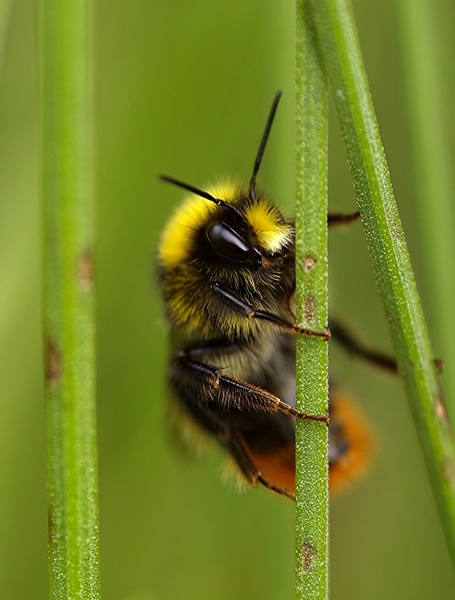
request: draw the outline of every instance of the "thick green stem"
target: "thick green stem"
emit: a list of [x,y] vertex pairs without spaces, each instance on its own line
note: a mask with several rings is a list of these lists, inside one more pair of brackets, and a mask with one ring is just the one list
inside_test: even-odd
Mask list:
[[90,76],[90,5],[88,1],[72,0],[41,0],[39,8],[40,74],[42,115],[42,196],[44,243],[44,291],[45,385],[47,433],[49,550],[51,597],[57,599],[98,599],[100,594],[95,395],[95,325],[94,321],[92,136]]
[[333,92],[363,223],[398,362],[400,373],[403,379],[426,462],[447,541],[452,557],[455,561],[455,449],[452,431],[448,422],[433,355],[396,204],[363,64],[351,6],[347,0],[310,0],[318,32],[318,39]]
[[[327,292],[327,183],[328,105],[326,79],[316,47],[314,27],[306,0],[296,0],[296,120],[295,129],[296,141],[296,304],[297,322],[306,327],[321,331],[327,327],[328,313]],[[296,597],[300,599],[326,599],[328,595],[328,427],[324,424],[309,420],[297,422],[296,430]],[[328,344],[319,338],[299,336],[297,340],[297,407],[304,412],[324,415],[328,409]]]

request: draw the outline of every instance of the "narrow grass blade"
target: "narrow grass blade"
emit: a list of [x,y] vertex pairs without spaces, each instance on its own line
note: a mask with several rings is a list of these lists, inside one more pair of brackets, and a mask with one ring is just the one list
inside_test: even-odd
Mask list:
[[333,93],[366,235],[400,370],[405,386],[430,477],[451,556],[455,561],[455,451],[453,435],[448,421],[433,354],[394,196],[362,59],[351,6],[347,0],[311,0],[320,45]]

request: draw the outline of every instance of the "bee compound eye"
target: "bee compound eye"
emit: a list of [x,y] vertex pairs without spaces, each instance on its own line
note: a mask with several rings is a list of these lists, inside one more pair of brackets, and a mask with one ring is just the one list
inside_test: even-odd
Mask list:
[[228,258],[239,261],[244,261],[250,256],[250,249],[242,238],[232,229],[224,223],[214,222],[206,230],[207,237],[211,243],[219,253]]

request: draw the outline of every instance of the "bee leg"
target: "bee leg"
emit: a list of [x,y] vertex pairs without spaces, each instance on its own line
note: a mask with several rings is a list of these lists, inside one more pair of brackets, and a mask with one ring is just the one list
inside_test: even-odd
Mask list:
[[[330,330],[332,335],[348,352],[366,360],[371,363],[392,373],[398,373],[398,367],[395,359],[387,354],[367,348],[344,326],[340,322],[335,320],[330,320]],[[434,358],[433,361],[436,368],[439,373],[443,371],[444,363],[442,359]]]
[[198,418],[202,420],[205,424],[217,437],[220,443],[228,449],[242,473],[250,485],[255,486],[258,482],[268,489],[295,500],[295,494],[291,491],[276,485],[265,477],[249,454],[248,447],[239,433],[228,425],[224,420],[206,405],[199,404],[197,408]]
[[328,424],[328,415],[315,415],[301,412],[274,395],[250,383],[225,375],[221,374],[222,369],[208,364],[192,360],[187,353],[181,351],[171,365],[171,379],[174,386],[183,396],[206,406],[210,403],[215,403],[222,409],[228,411],[232,409],[261,412],[281,412],[302,419],[320,422]]
[[398,370],[396,360],[392,357],[386,354],[367,348],[344,326],[338,320],[330,320],[330,328],[332,336],[347,350],[347,352],[365,360],[381,368],[390,372],[397,373]]
[[265,477],[248,454],[248,450],[240,435],[234,433],[231,437],[229,445],[229,448],[238,465],[248,481],[252,486],[256,486],[257,482],[258,482],[268,489],[272,491],[276,492],[289,498],[295,501],[295,494],[291,491],[285,488],[279,487]]
[[317,331],[307,328],[301,327],[294,323],[288,321],[273,313],[259,309],[253,305],[244,301],[231,291],[223,288],[215,283],[212,287],[212,291],[224,305],[243,317],[250,319],[251,318],[264,320],[276,326],[278,330],[289,332],[300,333],[305,335],[321,337],[326,340],[330,339],[330,334],[329,330],[321,331]]
[[329,213],[327,218],[328,226],[347,224],[357,221],[360,217],[359,210],[354,213],[349,214],[335,213]]

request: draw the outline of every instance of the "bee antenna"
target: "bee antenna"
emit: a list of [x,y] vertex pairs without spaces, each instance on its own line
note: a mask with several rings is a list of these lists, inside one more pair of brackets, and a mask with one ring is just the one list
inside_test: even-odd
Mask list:
[[218,205],[224,205],[226,204],[223,200],[215,198],[211,194],[193,186],[185,183],[169,176],[163,175],[158,175],[159,179],[163,181],[167,182],[182,188],[195,194],[201,197],[213,202]]
[[169,176],[163,175],[158,175],[159,179],[177,186],[197,195],[216,204],[218,206],[224,206],[228,207],[236,212],[240,214],[237,208],[231,204],[223,200],[216,198],[207,192]]
[[253,169],[253,173],[250,182],[250,198],[255,199],[255,192],[256,176],[260,167],[263,155],[265,148],[270,132],[280,98],[282,94],[281,90],[278,90],[274,98],[259,148],[255,161]]

